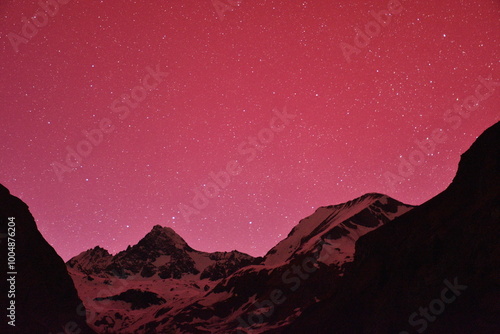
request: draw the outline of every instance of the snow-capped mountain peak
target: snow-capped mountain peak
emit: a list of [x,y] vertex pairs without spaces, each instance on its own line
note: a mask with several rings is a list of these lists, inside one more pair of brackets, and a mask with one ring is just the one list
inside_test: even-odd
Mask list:
[[[303,219],[292,229],[287,238],[283,240],[268,252],[264,259],[264,264],[268,266],[282,265],[296,255],[308,253],[312,253],[316,250],[321,252],[319,257],[320,261],[328,264],[333,263],[341,264],[348,258],[352,260],[355,241],[362,235],[411,210],[414,206],[406,205],[385,195],[376,193],[369,193],[360,197],[342,204],[320,207],[311,215]],[[333,253],[339,253],[338,256],[332,256]]]

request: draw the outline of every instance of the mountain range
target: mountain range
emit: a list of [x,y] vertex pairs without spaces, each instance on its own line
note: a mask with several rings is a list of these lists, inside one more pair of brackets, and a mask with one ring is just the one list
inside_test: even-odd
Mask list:
[[16,333],[58,332],[74,320],[81,333],[397,333],[500,333],[500,254],[499,249],[500,195],[499,122],[482,134],[461,159],[456,177],[447,189],[421,206],[406,205],[384,194],[370,193],[345,203],[322,207],[296,225],[287,236],[262,257],[254,257],[237,251],[208,253],[193,249],[173,229],[157,225],[136,244],[114,255],[99,246],[83,252],[64,263],[39,233],[26,205],[11,195],[5,187],[0,187],[1,233],[6,233],[8,217],[15,215],[22,234],[33,235],[31,243],[19,241],[19,272],[30,272],[29,277],[18,275],[18,286],[20,293],[18,315]]
[[[226,333],[237,330],[256,317],[253,312],[261,302],[268,300],[275,289],[281,288],[284,294],[302,286],[296,296],[290,296],[280,306],[279,310],[263,318],[259,326],[266,329],[283,326],[284,321],[291,321],[297,317],[301,310],[310,305],[327,292],[318,281],[338,279],[343,275],[346,267],[353,260],[355,241],[360,237],[414,208],[381,194],[368,194],[344,204],[318,208],[315,213],[299,222],[286,238],[279,243],[262,258],[257,258],[235,251],[224,253],[205,253],[194,250],[177,234],[170,228],[156,226],[137,244],[113,256],[103,249],[98,247],[81,253],[67,262],[68,269],[83,300],[93,300],[85,305],[96,313],[95,321],[89,324],[98,332],[112,332],[129,333],[174,331],[189,333]],[[96,292],[105,285],[121,287],[96,301]],[[145,293],[157,301],[138,310]],[[304,279],[312,269],[321,273],[312,279]]]

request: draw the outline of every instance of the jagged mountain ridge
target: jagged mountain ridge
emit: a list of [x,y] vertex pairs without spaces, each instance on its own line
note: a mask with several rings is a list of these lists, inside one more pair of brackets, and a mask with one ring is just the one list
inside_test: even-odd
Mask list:
[[145,278],[156,276],[160,279],[174,278],[178,279],[186,275],[197,275],[201,279],[207,278],[211,280],[217,280],[230,274],[240,268],[250,264],[256,263],[261,259],[236,251],[207,253],[192,249],[172,228],[156,225],[150,232],[135,245],[129,247],[113,256],[106,250],[98,246],[74,257],[67,262],[68,267],[89,275],[106,276],[117,276],[125,278],[132,275],[139,275]]
[[[173,229],[156,225],[135,245],[131,246],[113,256],[106,250],[98,246],[81,253],[67,262],[68,271],[73,279],[80,295],[85,304],[91,311],[92,316],[88,324],[98,332],[121,332],[126,333],[145,332],[144,328],[137,328],[150,321],[156,308],[166,303],[175,307],[182,307],[188,304],[191,299],[211,289],[220,279],[229,275],[242,267],[260,262],[262,258],[256,258],[238,251],[206,253],[194,250]],[[135,325],[136,329],[129,329]]]

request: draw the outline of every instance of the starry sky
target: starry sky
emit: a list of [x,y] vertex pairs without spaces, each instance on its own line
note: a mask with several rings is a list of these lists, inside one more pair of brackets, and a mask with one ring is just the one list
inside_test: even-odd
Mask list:
[[421,204],[446,188],[453,178],[461,155],[487,127],[500,120],[500,4],[499,0],[377,1],[256,1],[242,0],[164,1],[44,0],[45,8],[34,1],[1,0],[0,9],[0,117],[0,182],[29,205],[43,235],[65,260],[98,244],[114,253],[138,242],[156,224],[174,228],[193,248],[204,251],[229,251],[234,249],[260,256],[289,234],[289,230],[318,207],[348,201],[369,192],[382,192],[408,204]]

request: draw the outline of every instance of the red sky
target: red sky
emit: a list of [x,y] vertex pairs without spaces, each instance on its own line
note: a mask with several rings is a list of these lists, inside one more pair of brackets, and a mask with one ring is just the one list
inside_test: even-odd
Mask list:
[[[429,1],[245,1],[231,8],[227,1],[72,1],[47,7],[44,15],[38,2],[5,0],[0,5],[1,91],[0,182],[29,205],[42,233],[65,260],[97,244],[114,253],[136,243],[156,224],[173,227],[191,246],[202,251],[237,250],[261,256],[289,233],[290,229],[319,206],[345,202],[369,192],[382,192],[408,204],[420,204],[445,189],[455,174],[459,157],[481,133],[500,119],[500,4],[497,0]],[[237,175],[222,175],[218,189],[210,185],[210,175],[228,169],[241,172]],[[205,189],[213,198],[193,204],[194,196]],[[418,143],[428,138],[435,142],[419,150]],[[375,17],[389,8],[394,14],[380,16],[378,24]],[[70,150],[81,154],[65,161]],[[409,171],[402,159],[416,163]],[[93,145],[84,135],[87,130],[92,136]],[[291,116],[275,118],[285,110]]]

